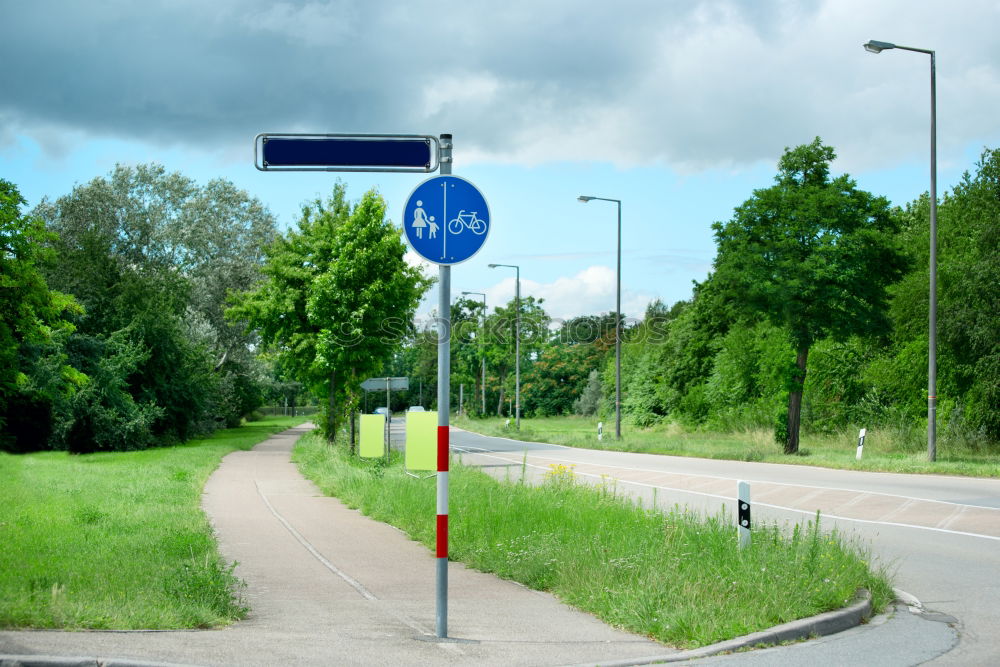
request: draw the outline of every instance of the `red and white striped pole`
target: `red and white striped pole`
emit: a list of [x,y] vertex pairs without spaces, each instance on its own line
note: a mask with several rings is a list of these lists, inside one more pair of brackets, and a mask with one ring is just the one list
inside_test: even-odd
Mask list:
[[[449,458],[450,360],[450,288],[451,266],[439,264],[438,351],[438,394],[437,406],[438,422],[437,509],[437,529],[436,552],[437,565],[436,588],[436,634],[438,638],[447,638],[448,570],[448,480]],[[440,175],[452,174],[452,135],[443,133],[440,138]],[[443,221],[447,221],[447,211],[444,211]]]

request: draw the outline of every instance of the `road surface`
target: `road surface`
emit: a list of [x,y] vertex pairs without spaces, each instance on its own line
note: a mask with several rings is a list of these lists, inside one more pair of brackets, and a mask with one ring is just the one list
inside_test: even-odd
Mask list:
[[[939,626],[912,626],[913,636],[941,637],[918,662],[932,658],[935,665],[1000,665],[1000,480],[929,475],[907,475],[834,470],[795,465],[738,462],[590,450],[486,437],[452,428],[452,450],[466,465],[481,465],[497,477],[520,476],[523,468],[536,479],[553,465],[572,466],[577,480],[615,484],[618,491],[631,493],[649,503],[655,498],[661,506],[685,505],[695,510],[714,514],[725,506],[734,517],[737,481],[750,481],[754,521],[801,521],[821,512],[823,524],[870,544],[875,557],[895,570],[897,588],[914,595],[926,610],[921,618]],[[868,664],[918,664],[892,661],[873,663],[871,654],[859,660]],[[803,664],[819,662],[801,649],[797,649]],[[776,655],[768,654],[767,664],[781,664]],[[732,656],[734,662],[750,661],[750,657]],[[828,643],[837,657],[836,643]]]

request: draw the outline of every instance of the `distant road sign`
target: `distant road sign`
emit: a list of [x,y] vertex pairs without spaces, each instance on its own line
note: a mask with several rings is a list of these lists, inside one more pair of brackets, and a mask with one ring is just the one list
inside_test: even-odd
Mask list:
[[361,386],[364,391],[386,391],[386,381],[389,380],[389,390],[393,391],[404,390],[408,389],[408,377],[395,377],[387,378],[384,377],[380,378],[369,378],[362,382]]
[[440,145],[437,137],[420,135],[357,135],[335,134],[291,134],[264,133],[256,135],[254,148],[256,168],[263,171],[368,171],[391,172],[433,172],[438,168]]
[[480,250],[489,234],[491,219],[488,205],[482,193],[470,182],[460,177],[448,175],[431,177],[416,187],[406,202],[403,215],[403,226],[406,237],[413,249],[422,257],[432,263],[443,265],[452,265],[468,260]]

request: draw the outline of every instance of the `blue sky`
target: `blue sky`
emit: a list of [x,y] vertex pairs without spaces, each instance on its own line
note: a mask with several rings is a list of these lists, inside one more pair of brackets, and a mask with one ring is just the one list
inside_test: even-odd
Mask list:
[[[475,183],[491,203],[492,231],[481,253],[453,269],[452,291],[485,291],[492,306],[513,297],[513,271],[487,268],[489,262],[521,265],[522,293],[542,297],[553,317],[564,318],[614,309],[615,204],[576,201],[580,194],[623,200],[623,311],[637,317],[654,297],[669,304],[690,297],[692,280],[704,280],[715,254],[710,223],[726,219],[756,188],[769,186],[782,150],[820,136],[839,153],[833,171],[850,173],[862,187],[903,205],[928,189],[928,57],[897,50],[871,56],[860,46],[870,38],[938,50],[939,192],[947,190],[973,165],[982,148],[1000,146],[1000,41],[994,36],[1000,12],[997,2],[964,0],[943,15],[933,2],[748,2],[726,1],[657,2],[629,0],[583,11],[577,2],[276,2],[222,0],[210,3],[179,1],[93,5],[67,2],[12,3],[3,9],[8,37],[0,46],[0,91],[0,175],[18,185],[31,206],[109,172],[116,163],[158,162],[202,182],[221,176],[263,200],[284,226],[294,224],[301,202],[326,194],[340,177],[353,198],[378,187],[398,223],[407,196],[425,174],[260,173],[253,168],[252,139],[257,132],[454,133],[454,173]],[[432,292],[423,311],[437,303]]]

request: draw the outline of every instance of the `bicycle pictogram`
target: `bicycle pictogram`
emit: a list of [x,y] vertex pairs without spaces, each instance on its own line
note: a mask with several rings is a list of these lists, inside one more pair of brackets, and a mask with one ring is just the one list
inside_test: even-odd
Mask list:
[[474,234],[481,235],[486,232],[487,226],[485,221],[477,217],[477,212],[466,213],[462,208],[456,218],[451,220],[448,224],[448,233],[455,235],[459,234],[466,228],[470,229]]

